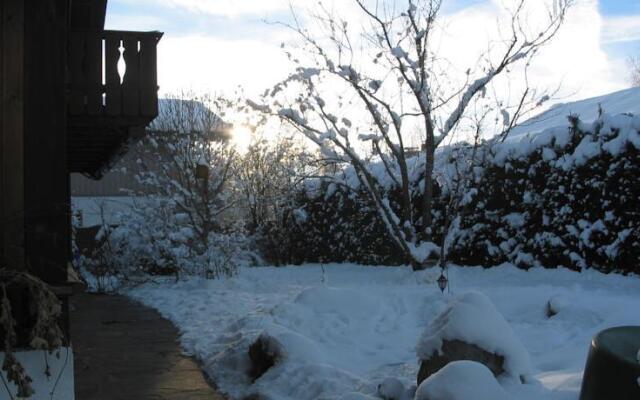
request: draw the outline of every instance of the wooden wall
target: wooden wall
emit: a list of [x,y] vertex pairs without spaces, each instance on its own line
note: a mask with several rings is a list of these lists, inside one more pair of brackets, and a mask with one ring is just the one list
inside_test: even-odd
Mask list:
[[66,145],[67,124],[66,87],[67,38],[69,14],[69,0],[26,0],[24,4],[25,10],[25,22],[24,57],[25,69],[24,92],[24,182],[25,236],[26,260],[29,270],[50,283],[65,282],[67,274],[67,264],[70,259],[70,227],[69,176],[67,168]]
[[66,68],[68,13],[69,0],[3,0],[0,4],[0,93],[2,98],[0,120],[0,250],[4,263],[16,268],[26,268],[49,283],[65,282],[67,263],[70,259],[69,177],[66,164]]
[[24,138],[24,73],[24,0],[3,0],[0,4],[0,94],[1,98],[0,111],[0,261],[15,268],[22,268],[24,264],[24,251],[23,247],[24,235]]

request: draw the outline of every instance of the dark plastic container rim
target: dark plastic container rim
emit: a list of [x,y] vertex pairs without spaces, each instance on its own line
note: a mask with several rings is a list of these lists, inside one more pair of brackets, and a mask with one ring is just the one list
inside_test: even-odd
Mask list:
[[635,369],[640,369],[640,362],[637,358],[640,350],[640,326],[620,326],[606,329],[598,333],[592,340],[592,347],[596,348],[612,357],[616,358]]

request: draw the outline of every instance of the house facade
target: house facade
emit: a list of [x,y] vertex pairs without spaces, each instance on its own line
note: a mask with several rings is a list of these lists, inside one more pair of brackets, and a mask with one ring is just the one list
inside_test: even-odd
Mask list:
[[[62,299],[63,313],[60,324],[68,339],[67,297],[73,293],[68,276],[71,257],[70,173],[80,173],[96,179],[126,151],[128,144],[143,135],[146,127],[157,115],[157,98],[156,47],[162,35],[158,32],[111,31],[104,29],[107,0],[3,0],[0,4],[0,91],[1,95],[0,120],[0,267],[6,270],[25,271],[46,283]],[[10,298],[15,318],[26,330],[30,322],[29,307],[33,299],[16,288],[12,288]],[[124,61],[127,70],[122,75],[118,70],[118,63]],[[19,336],[17,347],[24,346]]]

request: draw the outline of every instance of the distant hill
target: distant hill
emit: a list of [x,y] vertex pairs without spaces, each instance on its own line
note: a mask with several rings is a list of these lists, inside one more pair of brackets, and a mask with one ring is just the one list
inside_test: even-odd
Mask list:
[[578,115],[583,122],[591,122],[597,119],[599,106],[600,105],[605,113],[612,115],[627,113],[636,115],[640,115],[640,87],[611,93],[606,95],[595,97],[573,102],[556,104],[546,111],[520,124],[511,131],[507,140],[514,139],[524,135],[537,133],[549,128],[568,125],[567,118],[570,115]]

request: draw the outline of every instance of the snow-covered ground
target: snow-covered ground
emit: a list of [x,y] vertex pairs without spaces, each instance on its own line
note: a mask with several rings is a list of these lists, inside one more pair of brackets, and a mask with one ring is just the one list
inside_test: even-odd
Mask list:
[[[202,360],[205,369],[222,390],[237,398],[257,391],[273,399],[363,399],[376,394],[378,385],[388,378],[398,378],[407,387],[415,383],[418,367],[416,347],[424,329],[455,295],[474,290],[485,294],[505,318],[530,355],[534,378],[525,384],[501,380],[504,389],[514,400],[577,399],[585,360],[592,335],[605,328],[620,325],[640,325],[640,278],[601,274],[594,271],[578,273],[563,269],[553,270],[533,269],[527,272],[508,265],[490,269],[453,267],[450,271],[451,294],[441,294],[435,282],[439,274],[437,270],[415,273],[408,268],[325,265],[308,265],[299,267],[273,268],[243,268],[235,278],[217,281],[196,279],[175,283],[148,284],[128,291],[129,296],[157,309],[180,328],[183,349]],[[246,373],[248,366],[248,346],[262,331],[274,336],[283,343],[288,355],[285,361],[274,367],[252,384]],[[548,301],[559,313],[550,318],[545,315]]]
[[144,201],[144,199],[136,198],[128,196],[98,196],[94,197],[78,196],[71,198],[71,205],[74,215],[77,219],[78,214],[82,216],[76,222],[76,226],[81,227],[91,227],[101,225],[104,223],[109,224],[119,224],[118,216],[120,212],[126,212],[137,202]]

